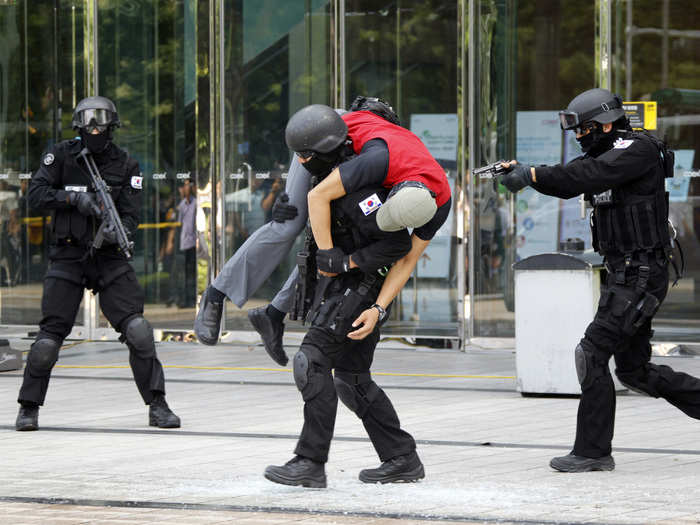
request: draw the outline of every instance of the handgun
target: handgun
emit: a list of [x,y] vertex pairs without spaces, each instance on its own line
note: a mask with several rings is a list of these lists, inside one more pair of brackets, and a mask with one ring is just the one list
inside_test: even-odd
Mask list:
[[501,165],[507,162],[503,160],[499,160],[495,162],[479,168],[473,170],[473,175],[477,176],[482,179],[492,179],[497,177],[507,172],[507,169]]

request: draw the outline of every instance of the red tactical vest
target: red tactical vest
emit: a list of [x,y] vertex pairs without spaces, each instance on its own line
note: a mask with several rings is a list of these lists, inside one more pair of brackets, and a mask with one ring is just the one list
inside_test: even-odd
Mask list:
[[365,143],[378,137],[386,142],[389,152],[389,163],[387,175],[383,183],[383,187],[390,188],[398,183],[406,181],[419,181],[436,194],[436,203],[438,207],[447,202],[451,196],[449,184],[444,170],[431,155],[425,145],[415,134],[404,128],[393,124],[369,111],[355,111],[343,114],[342,117],[348,127],[348,135],[352,140],[354,152],[358,155]]

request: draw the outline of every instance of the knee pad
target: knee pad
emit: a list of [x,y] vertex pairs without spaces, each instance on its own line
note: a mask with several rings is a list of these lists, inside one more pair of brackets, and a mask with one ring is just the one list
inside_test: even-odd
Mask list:
[[650,396],[656,398],[660,397],[657,386],[660,379],[666,366],[647,363],[633,370],[624,370],[616,369],[615,374],[623,385],[627,388],[640,394]]
[[375,399],[376,399],[381,390],[372,379],[369,372],[357,374],[350,372],[336,369],[333,381],[338,396],[341,401],[361,419],[362,419]]
[[299,351],[295,354],[293,361],[293,374],[296,386],[301,393],[304,401],[308,401],[316,397],[323,389],[326,383],[331,383],[330,360],[318,350],[314,347],[302,346]]
[[126,323],[124,328],[123,335],[131,351],[143,358],[150,358],[155,356],[155,344],[153,334],[153,330],[149,322],[141,316],[135,316]]
[[45,338],[37,340],[33,343],[27,358],[30,365],[37,372],[44,373],[49,373],[57,361],[59,352],[60,344],[52,339]]
[[592,350],[580,344],[575,348],[575,362],[578,379],[582,389],[585,390],[600,378],[610,376],[610,372],[608,366],[609,356],[602,352],[596,350]]

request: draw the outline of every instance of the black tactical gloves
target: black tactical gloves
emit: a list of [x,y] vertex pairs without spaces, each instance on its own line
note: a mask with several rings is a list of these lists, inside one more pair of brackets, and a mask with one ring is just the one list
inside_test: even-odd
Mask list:
[[317,268],[322,271],[330,273],[340,273],[347,272],[350,268],[349,256],[345,254],[341,248],[335,247],[329,250],[318,250],[316,256]]
[[510,191],[514,193],[519,191],[532,183],[531,167],[518,163],[509,168],[506,174],[501,179],[502,184]]
[[80,213],[86,216],[95,216],[99,218],[101,215],[101,211],[97,204],[96,198],[94,193],[82,192],[70,192],[68,195],[68,203],[76,207]]
[[118,244],[117,228],[112,224],[108,224],[102,229],[103,235],[103,239],[104,237],[103,244],[105,245]]
[[283,193],[278,196],[273,205],[271,213],[272,220],[279,223],[282,223],[288,220],[294,219],[298,214],[296,206],[289,204],[288,205],[289,197],[287,193]]

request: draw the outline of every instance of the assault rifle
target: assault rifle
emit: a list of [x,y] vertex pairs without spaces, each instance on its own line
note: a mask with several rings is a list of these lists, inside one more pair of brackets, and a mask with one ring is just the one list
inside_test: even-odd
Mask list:
[[499,160],[495,162],[479,168],[473,170],[473,175],[477,176],[481,179],[493,179],[507,172],[501,165],[507,162],[503,160]]
[[300,320],[304,323],[314,300],[316,284],[318,280],[317,275],[316,254],[318,249],[313,236],[310,225],[307,223],[304,245],[302,250],[297,255],[297,265],[299,273],[295,286],[293,306],[288,315],[291,320]]
[[92,249],[100,249],[104,241],[106,229],[114,229],[116,233],[119,250],[125,255],[127,259],[132,259],[134,243],[128,238],[127,234],[110,193],[110,189],[101,176],[92,156],[87,148],[83,148],[79,154],[83,158],[90,176],[92,185],[96,192],[98,203],[102,211],[102,221],[94,240],[92,244]]

